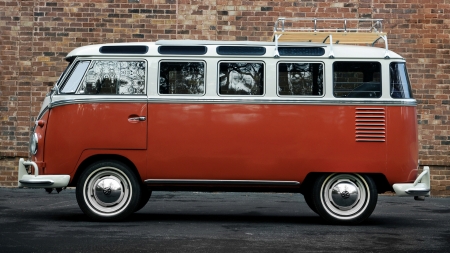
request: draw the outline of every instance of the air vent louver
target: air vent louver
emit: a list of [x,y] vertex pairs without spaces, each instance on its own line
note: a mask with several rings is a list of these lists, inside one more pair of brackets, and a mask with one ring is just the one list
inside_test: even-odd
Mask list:
[[356,108],[355,123],[355,136],[357,142],[386,142],[386,125],[385,108]]

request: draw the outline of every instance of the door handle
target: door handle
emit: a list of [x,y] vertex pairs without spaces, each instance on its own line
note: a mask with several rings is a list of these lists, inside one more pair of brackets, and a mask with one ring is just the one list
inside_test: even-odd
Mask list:
[[137,117],[132,117],[128,118],[128,121],[132,122],[139,121],[145,121],[146,119],[146,117],[144,116],[141,116]]

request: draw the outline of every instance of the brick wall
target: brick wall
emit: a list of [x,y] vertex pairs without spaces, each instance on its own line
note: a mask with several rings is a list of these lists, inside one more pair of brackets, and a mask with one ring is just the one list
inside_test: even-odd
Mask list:
[[270,41],[273,24],[277,17],[383,18],[391,49],[403,55],[407,60],[414,94],[418,101],[420,152],[421,165],[432,165],[433,177],[439,191],[433,191],[434,195],[449,194],[450,138],[449,110],[450,76],[450,0],[322,0],[308,1],[278,0],[274,1],[190,0],[93,0],[78,1],[58,0],[51,1],[34,0],[0,0],[0,148],[0,186],[10,186],[15,184],[16,177],[15,170],[17,157],[28,157],[27,148],[30,130],[43,98],[65,67],[64,56],[75,47],[97,43],[144,41],[155,41],[161,39],[189,39]]
[[431,195],[434,196],[450,196],[450,166],[431,166],[430,169],[432,171],[431,176],[431,189],[432,187]]

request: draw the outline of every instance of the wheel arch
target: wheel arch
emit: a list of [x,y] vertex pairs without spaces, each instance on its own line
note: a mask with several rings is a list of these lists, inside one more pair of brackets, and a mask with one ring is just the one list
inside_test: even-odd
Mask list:
[[97,154],[89,157],[82,161],[78,167],[72,181],[70,182],[69,186],[75,187],[81,175],[88,167],[90,165],[96,162],[106,160],[111,160],[120,162],[124,164],[130,168],[137,177],[141,180],[140,174],[137,169],[134,163],[129,159],[127,157],[115,154]]

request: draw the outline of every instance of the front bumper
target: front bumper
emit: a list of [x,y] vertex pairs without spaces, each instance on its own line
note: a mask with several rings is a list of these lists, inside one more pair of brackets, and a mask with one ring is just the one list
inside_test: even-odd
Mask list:
[[[70,179],[70,175],[39,175],[39,171],[38,167],[36,163],[31,161],[26,161],[22,158],[19,159],[18,176],[18,187],[42,188],[60,188],[67,187],[69,183]],[[27,171],[26,166],[33,166],[34,170],[34,175],[30,175]]]
[[422,173],[418,176],[414,183],[404,183],[394,184],[393,187],[394,190],[398,196],[407,196],[422,197],[426,197],[430,196],[430,188],[431,190],[430,181],[430,170],[428,166],[425,166]]

